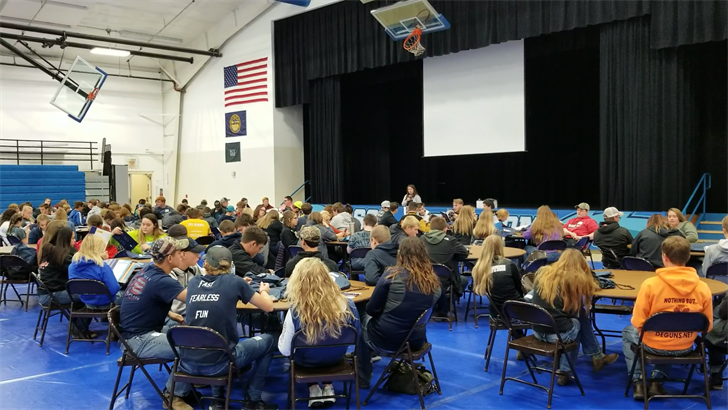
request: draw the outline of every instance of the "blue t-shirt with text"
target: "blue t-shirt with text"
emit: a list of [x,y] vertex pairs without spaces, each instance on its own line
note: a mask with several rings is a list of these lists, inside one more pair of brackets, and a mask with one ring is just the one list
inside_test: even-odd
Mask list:
[[125,338],[148,333],[161,331],[173,301],[184,289],[178,282],[153,263],[149,263],[146,267],[133,278],[126,288],[121,305],[120,316],[120,325]]

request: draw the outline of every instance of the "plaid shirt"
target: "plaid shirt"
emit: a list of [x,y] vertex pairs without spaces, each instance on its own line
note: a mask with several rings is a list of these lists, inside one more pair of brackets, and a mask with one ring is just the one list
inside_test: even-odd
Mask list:
[[350,239],[348,243],[348,247],[355,248],[370,247],[370,231],[360,231],[351,235]]

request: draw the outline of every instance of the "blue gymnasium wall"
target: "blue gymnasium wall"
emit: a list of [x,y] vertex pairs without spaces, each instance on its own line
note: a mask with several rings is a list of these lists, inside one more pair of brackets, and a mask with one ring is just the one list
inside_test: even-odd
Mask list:
[[85,201],[85,173],[78,171],[78,166],[44,165],[0,165],[0,209],[6,209],[9,204],[16,203],[31,202],[35,208],[47,198],[51,198],[52,205],[63,199],[67,199],[72,207],[73,201]]
[[[625,211],[620,221],[620,225],[628,229],[634,237],[645,228],[647,221],[652,214],[657,213],[665,214],[665,212],[647,212]],[[506,208],[509,212],[509,217],[505,225],[512,227],[530,225],[535,217],[537,209],[528,209]],[[354,212],[354,216],[361,220],[368,213],[377,214],[381,208],[379,205],[352,205]],[[557,209],[553,210],[563,223],[576,216],[576,211],[573,209],[562,210]],[[590,216],[599,223],[603,220],[602,214],[603,210],[593,210],[589,212]],[[447,211],[448,207],[427,207],[428,211],[434,214]],[[325,206],[317,204],[313,204],[313,211],[322,211]],[[397,219],[403,217],[403,209],[400,207],[395,215]]]

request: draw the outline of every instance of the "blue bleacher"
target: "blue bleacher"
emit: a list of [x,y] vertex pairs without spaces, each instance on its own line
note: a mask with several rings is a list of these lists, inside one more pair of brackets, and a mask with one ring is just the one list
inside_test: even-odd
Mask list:
[[67,165],[0,165],[0,209],[4,209],[11,203],[22,203],[28,201],[37,207],[47,198],[51,198],[53,205],[62,199],[68,200],[71,204],[75,201],[85,201],[85,174],[79,171],[77,166]]

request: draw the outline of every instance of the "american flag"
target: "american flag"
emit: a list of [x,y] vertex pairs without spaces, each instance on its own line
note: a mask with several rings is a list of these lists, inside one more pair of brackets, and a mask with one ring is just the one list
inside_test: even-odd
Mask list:
[[224,67],[224,102],[226,107],[250,103],[263,102],[268,102],[267,79],[268,57],[248,61],[235,65]]

